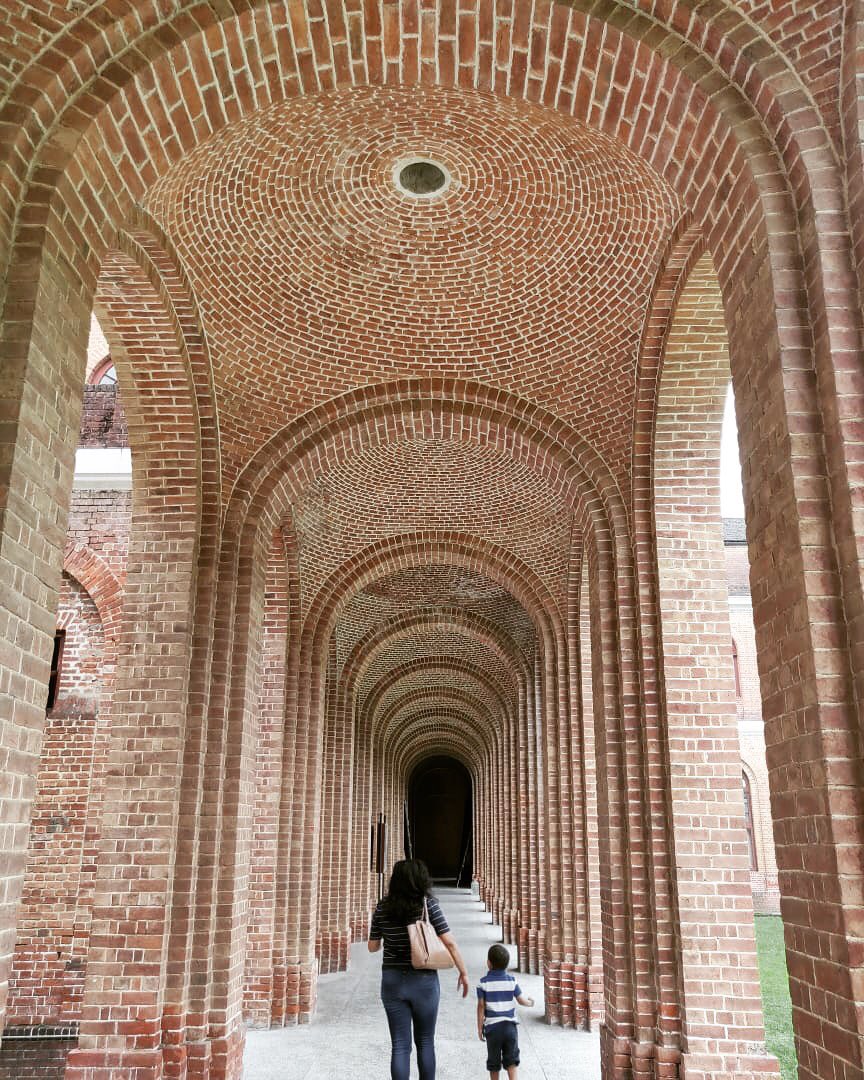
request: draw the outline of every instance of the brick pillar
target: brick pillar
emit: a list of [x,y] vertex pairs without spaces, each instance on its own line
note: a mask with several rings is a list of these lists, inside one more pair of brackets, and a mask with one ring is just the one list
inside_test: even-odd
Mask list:
[[[524,800],[525,794],[520,785],[521,768],[519,738],[519,728],[516,715],[510,712],[506,720],[506,732],[509,768],[508,781],[511,793],[509,812],[507,816],[510,849],[508,905],[505,911],[505,939],[507,943],[518,944],[518,931],[520,912],[521,881],[525,871],[524,861],[527,854],[527,841],[524,845],[521,831],[522,815],[516,804]],[[519,796],[516,800],[512,794],[519,792]]]
[[[314,1008],[317,978],[317,967],[314,956],[314,923],[302,940],[298,923],[299,882],[304,876],[303,862],[304,838],[302,833],[306,798],[315,799],[314,790],[308,790],[307,741],[309,736],[300,718],[300,680],[302,645],[299,634],[289,634],[285,713],[285,747],[283,762],[276,886],[277,921],[274,936],[272,1026],[280,1026],[309,1022]],[[305,874],[311,874],[311,863]]]
[[624,755],[619,694],[616,610],[608,556],[590,535],[585,538],[588,570],[592,677],[597,781],[600,901],[601,907],[604,991],[604,1021],[601,1027],[601,1062],[604,1080],[628,1080],[633,1075],[631,1056],[634,1035],[632,970],[633,960],[629,921],[628,826],[624,795],[623,759]]
[[344,687],[338,673],[335,636],[330,641],[327,681],[322,802],[322,832],[320,850],[320,881],[318,931],[319,970],[322,974],[347,969],[350,940],[349,907],[350,896],[349,877],[352,824],[351,820],[353,757],[353,731],[347,723]]
[[542,761],[539,741],[542,729],[540,718],[542,714],[540,685],[541,681],[539,657],[535,657],[535,662],[525,689],[525,712],[524,729],[525,751],[525,790],[530,792],[527,809],[527,825],[530,871],[527,881],[527,907],[523,912],[519,938],[520,969],[531,974],[539,974],[541,970],[542,945],[541,916],[545,894],[545,879],[542,870],[545,854],[543,838],[541,801],[542,783],[541,773]]
[[[71,1080],[90,1080],[94,1068],[119,1069],[132,1080],[155,1080],[162,1075],[162,982],[176,831],[190,646],[189,636],[175,634],[186,605],[185,623],[191,635],[193,620],[191,609],[192,572],[196,542],[194,525],[180,521],[169,509],[164,529],[173,535],[170,543],[153,544],[153,535],[161,532],[157,506],[133,520],[111,729],[111,745],[104,797],[104,818],[79,1047],[70,1055],[67,1076]],[[172,689],[158,696],[151,691],[154,680]],[[173,638],[177,644],[172,654],[165,653],[164,642]],[[141,753],[142,732],[147,732],[147,753]],[[117,1035],[123,1036],[123,1047],[117,1047]]]
[[587,908],[586,947],[588,951],[588,986],[589,1012],[587,1027],[602,1023],[604,1010],[600,886],[600,862],[598,829],[597,768],[594,729],[594,713],[592,684],[591,626],[587,561],[583,559],[580,576],[578,640],[581,708],[580,712],[581,758],[584,771],[584,812],[586,847]]
[[533,809],[536,802],[536,792],[529,783],[528,712],[531,693],[531,671],[518,678],[517,711],[515,722],[516,729],[518,770],[517,779],[519,790],[522,794],[518,807],[519,835],[520,839],[519,856],[518,921],[514,927],[514,939],[519,947],[520,970],[527,971],[527,936],[531,923],[531,882],[536,872],[536,838],[533,826]]
[[719,447],[723,408],[729,376],[721,296],[708,258],[701,260],[681,296],[668,339],[657,407],[654,455],[655,530],[661,638],[662,688],[665,714],[679,948],[682,1051],[679,1068],[681,1078],[741,1078],[780,1074],[776,1060],[766,1057],[741,782],[741,769],[719,495]]
[[574,985],[576,978],[574,956],[573,873],[572,835],[574,806],[572,788],[569,700],[569,678],[564,644],[558,635],[549,634],[544,641],[544,698],[543,759],[545,768],[543,798],[545,816],[547,907],[544,920],[545,939],[543,959],[545,1005],[547,1023],[573,1026]]
[[581,558],[578,550],[571,554],[570,581],[568,589],[566,652],[559,671],[560,708],[568,718],[560,728],[561,768],[567,770],[568,782],[561,794],[562,879],[561,900],[561,949],[557,967],[558,1024],[583,1028],[588,1025],[589,941],[587,835],[587,813],[585,779],[587,764],[583,734],[585,719],[580,689],[579,620]]
[[494,923],[501,925],[501,912],[505,850],[502,824],[504,820],[503,811],[505,796],[505,764],[500,740],[496,739],[494,745],[493,814],[492,828],[493,832],[493,846],[494,860],[490,909]]
[[166,988],[169,921],[183,905],[179,898],[189,881],[175,882],[184,749],[197,741],[186,724],[196,613],[196,588],[203,520],[211,518],[212,508],[202,509],[202,472],[198,416],[178,327],[161,294],[129,258],[113,254],[105,260],[99,294],[106,311],[104,326],[112,328],[112,351],[123,387],[133,456],[134,507],[129,539],[129,561],[120,624],[103,811],[79,1047],[70,1054],[66,1075],[77,1080],[90,1080],[96,1069],[118,1069],[134,1080],[148,1080],[162,1076],[166,1014],[178,1025],[185,1023],[179,997]]
[[372,883],[373,875],[370,869],[372,816],[370,800],[371,796],[370,753],[368,726],[362,722],[354,694],[352,693],[347,706],[350,710],[348,722],[352,725],[355,750],[352,770],[353,774],[353,801],[352,824],[354,836],[351,882],[352,905],[350,919],[353,940],[361,940],[367,936],[369,919],[372,906]]
[[[240,1080],[245,1031],[242,1021],[243,970],[248,920],[248,885],[251,845],[255,755],[268,557],[276,522],[269,519],[248,527],[235,544],[226,542],[220,573],[234,588],[233,604],[227,595],[217,608],[230,623],[234,634],[225,633],[214,650],[213,681],[202,814],[205,818],[196,917],[202,932],[193,936],[193,960],[199,971],[208,970],[205,1045],[190,1048],[188,1080]],[[236,560],[236,584],[225,569]],[[215,861],[205,858],[210,849],[217,853]],[[223,684],[229,690],[224,696],[218,692]]]
[[25,262],[10,264],[0,337],[0,569],[0,717],[0,772],[4,778],[0,812],[0,1021],[5,1004],[16,936],[16,921],[27,856],[29,821],[41,746],[63,548],[79,421],[93,276],[79,259],[67,262],[50,241],[43,255],[35,223]]
[[258,710],[258,733],[255,769],[256,790],[249,888],[249,922],[244,980],[244,1016],[252,1027],[269,1027],[273,1003],[273,954],[276,912],[276,883],[274,871],[277,856],[281,794],[287,648],[292,599],[290,594],[282,529],[274,534],[268,561],[261,682]]
[[[778,872],[800,1077],[809,1080],[835,1075],[864,1077],[864,956],[861,949],[861,913],[864,907],[864,786],[861,727],[860,648],[853,645],[862,623],[855,579],[860,575],[860,559],[850,551],[850,536],[861,544],[860,514],[848,514],[849,494],[860,499],[859,464],[849,472],[825,459],[824,446],[832,441],[835,455],[860,453],[859,440],[849,437],[862,413],[858,359],[843,354],[844,337],[853,340],[852,330],[821,341],[823,362],[827,347],[831,370],[815,377],[809,330],[800,328],[798,310],[778,310],[779,330],[761,315],[775,303],[774,273],[790,273],[786,252],[778,243],[770,253],[763,249],[734,275],[730,343],[743,470],[751,585]],[[838,447],[835,420],[846,415],[841,427],[849,446]],[[858,320],[859,314],[839,304],[832,313]]]

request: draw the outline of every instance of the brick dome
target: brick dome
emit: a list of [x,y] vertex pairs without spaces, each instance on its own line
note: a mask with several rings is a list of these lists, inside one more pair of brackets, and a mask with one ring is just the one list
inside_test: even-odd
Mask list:
[[[369,87],[346,89],[274,106],[209,138],[165,175],[147,196],[147,207],[173,241],[195,288],[211,346],[228,476],[249,453],[251,441],[277,431],[292,415],[357,385],[411,373],[476,378],[549,405],[591,429],[599,402],[611,396],[623,409],[593,435],[605,447],[625,439],[631,413],[626,404],[648,287],[681,207],[664,182],[621,143],[553,110],[476,91]],[[436,200],[411,200],[393,184],[393,165],[418,150],[443,162],[453,179]]]

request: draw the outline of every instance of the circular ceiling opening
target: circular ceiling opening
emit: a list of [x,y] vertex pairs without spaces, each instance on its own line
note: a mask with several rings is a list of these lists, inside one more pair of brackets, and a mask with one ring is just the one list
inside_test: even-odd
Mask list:
[[424,158],[415,158],[398,163],[394,170],[394,179],[402,192],[416,198],[427,198],[437,195],[448,187],[450,182],[450,175],[444,166]]

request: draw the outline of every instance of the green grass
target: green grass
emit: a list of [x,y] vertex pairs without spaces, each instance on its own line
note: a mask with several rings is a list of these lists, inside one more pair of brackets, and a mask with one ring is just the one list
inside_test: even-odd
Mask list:
[[797,1080],[797,1062],[792,1028],[791,1007],[784,947],[782,919],[778,916],[762,916],[755,917],[756,936],[759,964],[767,1049],[779,1059],[783,1080]]

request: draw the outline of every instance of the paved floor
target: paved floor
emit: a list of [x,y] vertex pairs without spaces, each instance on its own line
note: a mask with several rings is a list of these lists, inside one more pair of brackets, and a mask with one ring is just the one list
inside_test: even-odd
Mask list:
[[[319,983],[319,1005],[312,1025],[271,1031],[251,1031],[247,1034],[244,1080],[334,1080],[338,1077],[361,1077],[365,1080],[389,1080],[389,1040],[384,1013],[379,998],[380,954],[370,955],[363,944],[352,947],[350,971],[322,977]],[[535,999],[534,1009],[520,1009],[521,1080],[599,1080],[599,1037],[594,1033],[574,1032],[550,1027],[543,1022],[542,978],[518,975],[524,992]],[[438,1080],[461,1080],[488,1075],[485,1071],[485,1049],[476,1036],[476,999],[456,997],[456,972],[442,972],[442,998],[437,1031]],[[489,944],[501,939],[497,928],[467,890],[439,889],[437,893],[466,961],[473,985],[486,970],[485,957]],[[416,1066],[412,1061],[412,1077],[417,1077]]]

